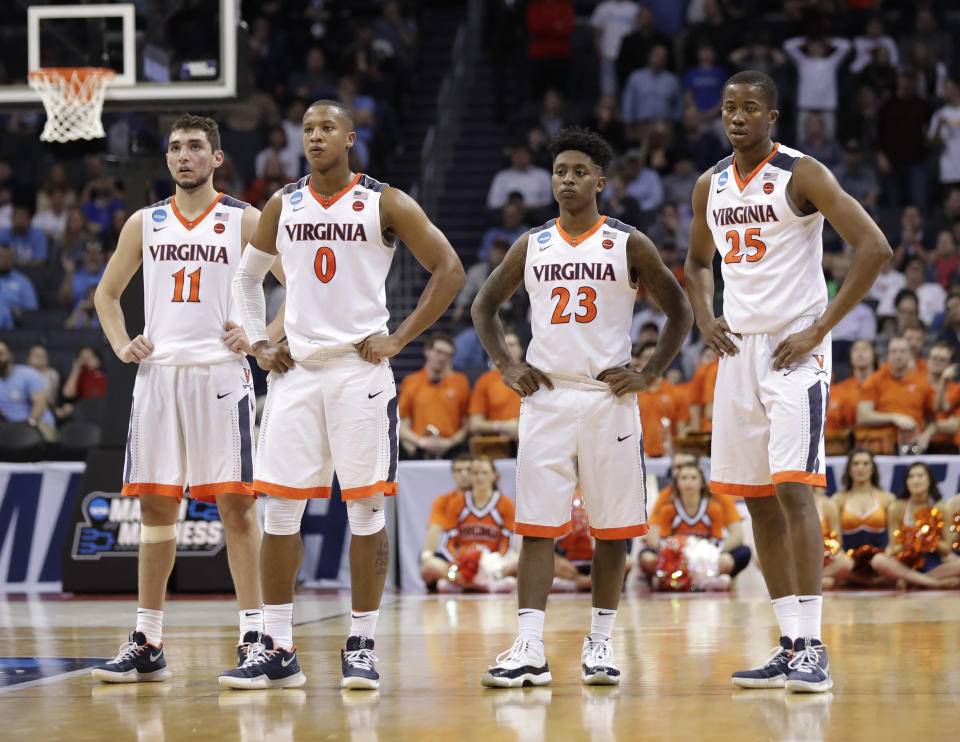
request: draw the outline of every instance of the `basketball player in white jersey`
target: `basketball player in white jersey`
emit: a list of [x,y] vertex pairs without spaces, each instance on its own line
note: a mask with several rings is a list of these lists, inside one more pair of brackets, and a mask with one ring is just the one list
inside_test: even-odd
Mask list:
[[[830,329],[866,295],[879,271],[893,253],[879,229],[855,199],[843,191],[827,167],[795,150],[771,141],[771,128],[778,118],[776,86],[766,74],[746,70],[731,77],[723,88],[722,121],[734,152],[700,177],[694,189],[690,248],[685,267],[686,285],[703,339],[720,357],[713,413],[711,492],[744,496],[751,516],[758,556],[782,636],[765,665],[732,675],[735,686],[750,688],[784,687],[795,692],[824,692],[833,685],[821,631],[823,542],[812,487],[825,485],[824,427],[831,374]],[[834,301],[828,305],[823,274],[821,232],[826,218],[855,253],[851,269]],[[715,317],[712,260],[719,250],[724,284],[722,317]]]
[[[224,160],[217,123],[209,118],[184,113],[172,126],[165,160],[177,188],[173,197],[138,211],[127,220],[94,298],[101,324],[119,360],[139,364],[131,408],[122,494],[139,497],[141,526],[136,627],[114,660],[92,670],[93,677],[106,682],[156,681],[170,677],[162,649],[162,622],[165,591],[176,553],[176,524],[186,488],[193,499],[217,503],[225,534],[228,558],[240,608],[239,662],[262,632],[261,596],[256,565],[259,543],[253,486],[253,450],[254,398],[247,359],[236,352],[243,344],[230,291],[243,248],[257,224],[259,210],[213,189],[213,172]],[[143,333],[130,340],[120,304],[120,296],[142,263],[144,281],[145,325]],[[283,334],[278,325],[271,332]]]
[[[235,688],[289,687],[304,683],[292,637],[294,582],[303,556],[299,525],[309,497],[329,497],[335,469],[352,533],[350,552],[353,612],[349,634],[341,654],[342,688],[374,689],[380,684],[373,653],[375,630],[390,555],[384,516],[384,496],[396,494],[398,439],[397,392],[388,360],[436,321],[449,306],[466,278],[461,263],[447,240],[409,196],[366,175],[351,172],[348,157],[356,137],[351,112],[338,102],[322,100],[311,105],[303,116],[303,145],[311,174],[271,196],[235,280],[244,327],[260,367],[272,372],[260,433],[255,489],[267,495],[260,565],[264,597],[265,635],[258,654],[251,652],[242,668],[221,674],[221,686]],[[416,308],[388,335],[385,282],[398,240],[404,241],[431,276]],[[290,350],[270,343],[265,326],[262,280],[279,251],[287,278],[285,328]]]
[[[599,214],[596,200],[606,183],[604,172],[613,157],[610,147],[597,133],[572,127],[561,131],[551,140],[553,194],[559,205],[559,217],[519,237],[477,296],[471,311],[478,336],[506,383],[523,397],[519,426],[516,533],[523,535],[518,575],[519,637],[482,677],[483,686],[500,687],[547,684],[552,680],[542,643],[545,609],[554,574],[554,541],[571,531],[571,504],[578,480],[596,544],[592,568],[592,625],[581,652],[582,681],[586,684],[619,684],[620,675],[612,653],[611,636],[625,573],[626,539],[646,534],[645,469],[640,418],[635,396],[661,376],[678,351],[692,324],[692,312],[682,290],[648,238],[631,226]],[[641,370],[631,368],[630,330],[637,288],[641,284],[668,316],[653,356]],[[515,362],[508,352],[497,310],[523,282],[530,299],[533,335],[524,362]]]

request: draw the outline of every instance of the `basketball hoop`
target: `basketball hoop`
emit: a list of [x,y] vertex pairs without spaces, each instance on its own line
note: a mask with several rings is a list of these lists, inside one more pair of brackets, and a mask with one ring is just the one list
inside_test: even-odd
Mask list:
[[29,83],[42,99],[48,118],[40,137],[43,142],[65,142],[82,139],[102,138],[106,136],[101,119],[106,85],[110,83],[116,74],[112,69],[88,67],[66,67],[62,68],[43,68],[28,72]]

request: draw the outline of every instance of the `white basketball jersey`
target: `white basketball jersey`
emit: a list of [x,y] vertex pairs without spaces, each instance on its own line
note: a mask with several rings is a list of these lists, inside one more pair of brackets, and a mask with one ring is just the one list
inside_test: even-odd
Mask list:
[[227,319],[239,323],[239,317],[232,300],[231,290],[233,278],[241,257],[242,215],[248,204],[220,193],[202,215],[188,221],[178,210],[173,197],[143,209],[142,241],[145,314],[144,334],[155,346],[146,362],[170,365],[193,365],[223,362],[237,357],[221,339]]
[[352,345],[373,334],[387,334],[386,280],[396,247],[384,240],[380,220],[380,196],[387,185],[358,173],[348,186],[330,199],[323,198],[311,188],[309,175],[283,189],[282,206],[276,243],[287,279],[286,293],[285,328],[292,357],[302,361],[321,350]]
[[772,152],[742,181],[732,155],[717,163],[711,178],[707,207],[707,220],[722,259],[723,293],[723,315],[732,331],[740,333],[775,333],[801,316],[821,314],[826,307],[828,296],[821,265],[823,216],[818,211],[804,216],[790,198],[786,190],[795,166],[804,154],[776,143]]
[[604,216],[587,232],[575,238],[566,233],[555,218],[528,234],[524,281],[531,305],[532,335],[526,358],[530,364],[547,373],[594,378],[605,369],[628,365],[631,355],[630,331],[637,286],[631,283],[627,258],[626,245],[633,228],[617,220]]

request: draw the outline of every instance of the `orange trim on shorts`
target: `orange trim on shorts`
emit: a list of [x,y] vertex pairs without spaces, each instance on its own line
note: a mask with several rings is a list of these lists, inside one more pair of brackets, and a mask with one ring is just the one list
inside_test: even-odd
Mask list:
[[725,483],[711,480],[709,487],[711,493],[745,497],[763,497],[775,495],[775,487],[773,484],[759,485],[752,485]]
[[397,494],[397,482],[387,482],[382,480],[371,485],[349,488],[341,490],[341,499],[346,500],[350,500],[367,498],[375,495],[381,493],[388,496]]
[[295,488],[271,483],[256,479],[251,486],[255,492],[279,497],[287,499],[308,499],[317,497],[322,498],[329,498],[331,495],[332,487]]
[[561,537],[569,534],[572,530],[572,522],[570,520],[565,524],[557,527],[527,524],[516,522],[514,532],[519,535],[524,536],[551,538]]
[[181,498],[183,497],[184,490],[183,486],[152,483],[127,483],[122,486],[121,494],[129,496],[150,495],[158,495]]
[[600,540],[616,540],[642,536],[648,533],[648,524],[638,524],[638,525],[626,527],[601,529],[590,526],[591,535]]
[[210,502],[214,502],[217,495],[226,494],[238,494],[256,496],[252,483],[248,482],[233,481],[200,485],[190,485],[189,492],[192,499]]
[[773,484],[788,483],[808,484],[816,487],[826,487],[826,479],[825,474],[811,473],[791,470],[772,474]]

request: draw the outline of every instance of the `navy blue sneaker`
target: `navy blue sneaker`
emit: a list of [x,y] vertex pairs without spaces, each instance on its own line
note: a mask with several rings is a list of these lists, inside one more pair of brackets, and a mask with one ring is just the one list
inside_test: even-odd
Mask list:
[[116,657],[102,665],[92,668],[91,674],[94,679],[110,683],[127,683],[164,681],[172,675],[166,664],[162,646],[155,646],[147,643],[145,635],[141,632],[133,631],[129,636],[128,641],[122,645]]
[[379,674],[374,668],[374,663],[378,660],[373,653],[374,645],[374,640],[367,637],[351,636],[347,638],[346,645],[341,651],[342,674],[341,687],[348,689],[357,689],[376,690],[379,686]]
[[785,687],[788,691],[803,693],[820,693],[829,690],[833,685],[827,653],[825,647],[820,640],[809,638],[799,638],[794,642],[793,651],[793,656],[789,663],[789,671],[785,683]]
[[306,676],[302,673],[297,659],[295,646],[290,652],[281,648],[274,649],[271,636],[263,635],[260,641],[251,643],[247,646],[245,660],[239,668],[221,673],[219,677],[220,686],[224,688],[245,689],[290,688],[302,686],[306,681]]
[[784,636],[780,638],[778,645],[772,650],[767,660],[761,665],[752,669],[733,673],[731,678],[734,685],[743,688],[782,688],[790,671],[788,666],[793,656],[793,644],[790,639]]
[[241,668],[247,657],[248,651],[251,645],[259,643],[263,645],[263,633],[256,631],[249,631],[244,634],[242,641],[237,646],[237,668]]

